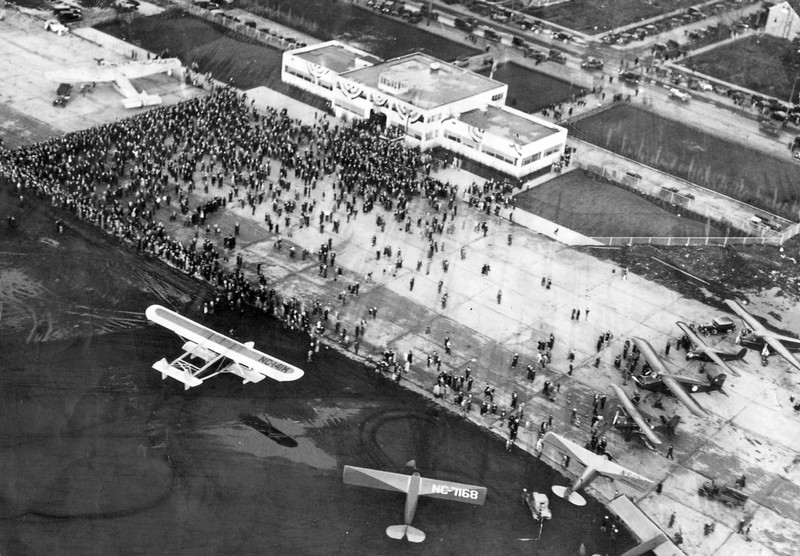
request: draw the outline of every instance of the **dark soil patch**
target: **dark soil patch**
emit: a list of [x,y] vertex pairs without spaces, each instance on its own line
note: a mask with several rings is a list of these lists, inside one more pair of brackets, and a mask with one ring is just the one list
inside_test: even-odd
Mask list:
[[795,220],[800,212],[800,197],[796,185],[800,179],[800,165],[773,157],[626,104],[619,104],[607,110],[569,125],[571,135],[619,154],[776,214]]
[[[582,248],[596,257],[613,261],[639,275],[663,285],[686,296],[727,311],[721,300],[740,294],[774,288],[778,288],[779,294],[795,297],[800,296],[800,248],[800,240],[792,239],[782,247],[752,246],[661,247],[642,245],[612,249]],[[658,262],[655,258],[679,268],[706,282],[704,284]]]
[[[567,101],[574,95],[578,95],[582,92],[583,88],[563,80],[535,71],[514,63],[506,63],[498,66],[493,76],[495,80],[508,84],[507,105],[527,113],[537,112],[553,104],[557,104]],[[477,73],[488,76],[491,70],[488,68]]]
[[580,171],[573,171],[562,175],[542,185],[523,192],[515,197],[518,207],[591,237],[669,237],[724,236],[722,232],[709,224],[681,217],[650,202],[642,196],[613,185],[596,180]]

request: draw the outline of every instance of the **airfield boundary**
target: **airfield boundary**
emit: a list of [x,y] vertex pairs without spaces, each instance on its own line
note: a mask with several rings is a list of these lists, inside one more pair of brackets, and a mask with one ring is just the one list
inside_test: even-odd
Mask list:
[[[604,165],[575,161],[574,166],[626,187],[634,189],[647,195],[667,201],[704,218],[730,224],[748,234],[759,233],[758,237],[738,237],[721,238],[707,237],[695,238],[691,245],[700,245],[718,243],[717,241],[699,242],[697,240],[710,240],[727,239],[725,244],[772,245],[780,245],[800,233],[800,224],[788,220],[698,184],[686,180],[604,148],[572,136],[570,141],[587,149],[599,151],[609,156],[624,162],[633,168],[641,168],[656,174],[656,178],[652,183],[628,172],[622,172]],[[773,230],[766,226],[754,230],[751,219],[756,214],[764,215],[774,222],[781,224],[783,229],[779,232]],[[712,197],[731,210],[720,210],[695,198],[692,192],[702,191],[704,197]],[[663,245],[679,244],[648,241],[635,241],[635,243],[651,243]],[[603,238],[594,238],[601,242]],[[647,240],[654,238],[637,238]]]

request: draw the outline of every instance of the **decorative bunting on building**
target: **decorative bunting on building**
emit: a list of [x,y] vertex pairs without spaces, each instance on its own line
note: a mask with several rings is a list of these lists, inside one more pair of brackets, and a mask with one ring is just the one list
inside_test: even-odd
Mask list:
[[346,98],[352,100],[360,96],[363,91],[362,87],[356,83],[340,80],[339,79],[338,86]]
[[481,144],[485,133],[485,130],[479,128],[474,126],[468,126],[469,134],[472,139],[477,143]]
[[421,113],[413,108],[409,107],[402,103],[396,101],[395,106],[396,111],[409,123],[413,123],[420,120],[422,116]]
[[386,105],[388,101],[388,97],[380,93],[376,92],[371,92],[371,101],[378,106],[382,106]]
[[309,61],[307,61],[307,69],[309,74],[317,80],[329,73],[329,69],[322,66]]

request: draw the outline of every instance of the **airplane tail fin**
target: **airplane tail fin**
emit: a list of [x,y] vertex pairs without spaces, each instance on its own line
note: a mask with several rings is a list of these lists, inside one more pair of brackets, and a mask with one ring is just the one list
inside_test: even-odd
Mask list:
[[745,356],[747,352],[748,351],[746,347],[744,347],[737,353],[736,358],[737,359],[744,359]]
[[681,420],[681,418],[679,415],[675,415],[668,420],[664,415],[660,415],[661,424],[656,426],[655,429],[660,432],[666,436],[672,436],[676,434],[677,427]]
[[712,377],[709,374],[708,377],[709,383],[715,388],[721,390],[723,386],[726,379],[726,374],[721,373]]
[[410,542],[419,543],[423,542],[425,540],[426,536],[424,532],[416,528],[409,525],[396,525],[387,527],[386,532],[387,536],[394,539],[400,539],[407,537]]
[[555,495],[568,500],[571,504],[578,506],[585,506],[587,503],[585,499],[579,494],[573,491],[568,487],[561,486],[557,485],[553,485],[551,489]]

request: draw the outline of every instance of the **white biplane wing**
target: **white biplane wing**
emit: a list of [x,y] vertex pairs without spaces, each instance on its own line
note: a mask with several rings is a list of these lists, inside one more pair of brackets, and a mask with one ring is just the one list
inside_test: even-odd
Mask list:
[[[200,385],[205,380],[223,372],[233,373],[242,378],[244,383],[260,381],[267,377],[280,382],[293,381],[302,377],[304,373],[301,369],[256,350],[252,342],[242,343],[223,335],[162,306],[152,305],[146,311],[146,315],[149,320],[174,332],[186,341],[183,346],[184,354],[171,363],[163,359],[155,363],[152,367],[162,373],[162,378],[169,376],[184,383],[186,389]],[[196,365],[189,361],[189,357],[200,359],[206,364],[200,366]]]

